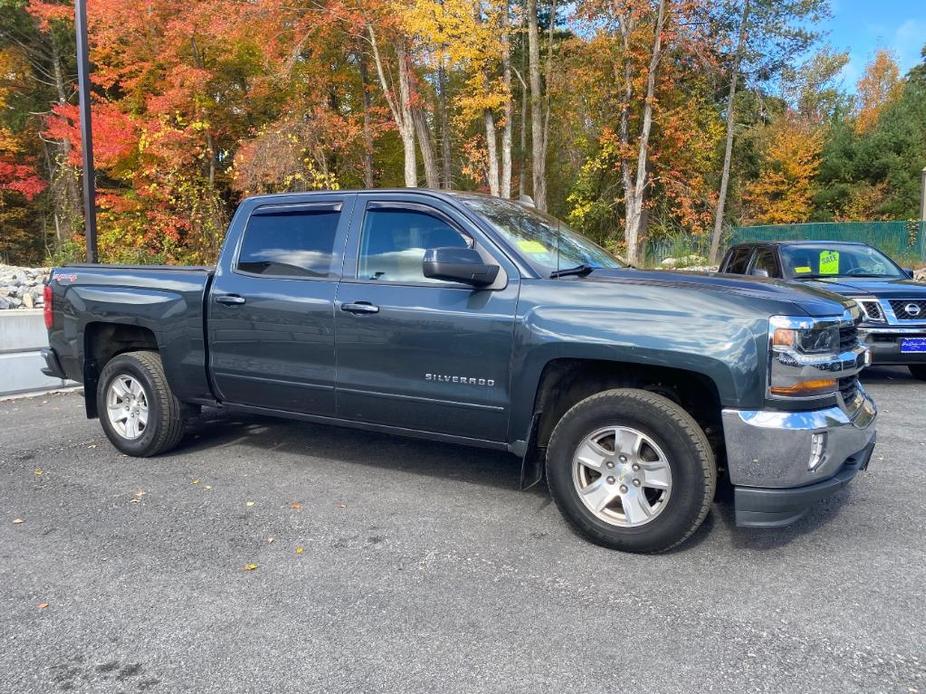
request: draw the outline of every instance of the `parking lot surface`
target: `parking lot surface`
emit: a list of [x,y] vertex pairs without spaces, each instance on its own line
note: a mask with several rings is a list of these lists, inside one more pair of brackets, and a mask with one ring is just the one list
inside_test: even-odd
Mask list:
[[71,393],[0,402],[0,692],[94,691],[325,692],[407,691],[439,692],[817,691],[926,692],[926,384],[911,380],[903,369],[870,369],[864,381],[881,408],[879,443],[868,472],[791,528],[769,531],[735,529],[730,504],[719,501],[691,542],[664,556],[619,554],[588,544],[568,529],[543,489],[518,492],[519,461],[504,454],[293,422],[206,413],[174,453],[154,459],[128,459],[109,445],[96,421],[85,420],[81,396]]

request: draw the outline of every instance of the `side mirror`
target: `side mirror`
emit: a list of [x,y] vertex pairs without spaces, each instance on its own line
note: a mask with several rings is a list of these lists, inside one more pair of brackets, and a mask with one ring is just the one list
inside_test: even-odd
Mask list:
[[902,268],[902,271],[910,278],[914,278],[915,274],[914,270],[911,268]]
[[459,282],[476,286],[486,286],[492,284],[498,276],[499,269],[498,265],[486,264],[479,252],[470,248],[448,247],[442,247],[426,250],[423,260],[423,273],[425,277],[441,280]]

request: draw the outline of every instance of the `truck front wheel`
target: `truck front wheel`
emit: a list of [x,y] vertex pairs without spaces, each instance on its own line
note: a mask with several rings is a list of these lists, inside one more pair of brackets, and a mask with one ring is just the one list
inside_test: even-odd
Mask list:
[[573,406],[556,425],[548,446],[546,466],[548,483],[555,502],[566,519],[585,537],[598,544],[623,551],[651,553],[667,550],[683,542],[699,527],[707,513],[715,492],[717,472],[713,452],[703,431],[690,414],[666,397],[638,389],[614,389],[591,396]]
[[114,446],[124,453],[138,457],[153,456],[173,448],[182,438],[184,425],[182,405],[169,389],[159,353],[151,351],[135,351],[120,354],[107,362],[100,376],[96,395],[100,419],[105,433]]

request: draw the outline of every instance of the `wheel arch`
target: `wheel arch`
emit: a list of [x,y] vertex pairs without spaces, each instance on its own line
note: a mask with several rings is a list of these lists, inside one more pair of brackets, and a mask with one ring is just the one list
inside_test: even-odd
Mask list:
[[98,418],[96,391],[100,375],[106,363],[116,356],[125,352],[138,350],[161,351],[156,336],[151,329],[137,325],[114,322],[94,321],[84,325],[83,344],[83,377],[85,408],[88,418]]

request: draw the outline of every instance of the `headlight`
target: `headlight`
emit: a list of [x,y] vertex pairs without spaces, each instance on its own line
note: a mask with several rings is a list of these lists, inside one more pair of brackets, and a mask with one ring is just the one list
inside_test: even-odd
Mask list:
[[815,399],[834,395],[838,388],[838,378],[843,367],[838,354],[840,341],[839,328],[841,318],[814,319],[783,316],[773,316],[769,321],[769,372],[768,393],[773,398]]

